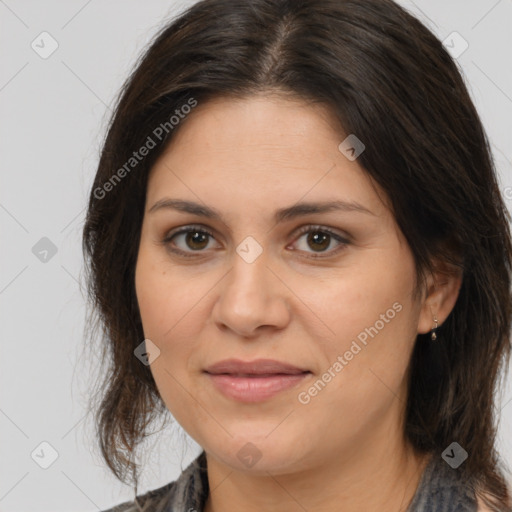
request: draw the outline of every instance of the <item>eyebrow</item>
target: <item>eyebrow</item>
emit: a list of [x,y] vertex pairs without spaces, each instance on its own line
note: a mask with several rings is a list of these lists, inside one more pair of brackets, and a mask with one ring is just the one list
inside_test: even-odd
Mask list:
[[[292,206],[276,210],[273,218],[276,223],[287,221],[303,215],[328,212],[332,211],[357,212],[375,216],[375,214],[359,203],[352,201],[339,201],[317,202],[306,202],[298,203]],[[150,213],[164,209],[170,209],[203,217],[219,221],[225,223],[221,214],[218,210],[192,201],[176,199],[164,198],[155,203],[147,212]]]

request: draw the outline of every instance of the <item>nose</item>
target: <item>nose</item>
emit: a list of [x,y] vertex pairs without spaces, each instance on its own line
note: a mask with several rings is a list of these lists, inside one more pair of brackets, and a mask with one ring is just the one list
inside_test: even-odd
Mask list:
[[290,308],[289,297],[291,293],[276,271],[270,268],[264,251],[255,261],[249,263],[235,253],[233,267],[221,281],[218,286],[219,294],[212,313],[215,324],[222,330],[230,330],[243,337],[250,338],[256,337],[261,331],[274,329],[279,330],[284,328],[290,321]]

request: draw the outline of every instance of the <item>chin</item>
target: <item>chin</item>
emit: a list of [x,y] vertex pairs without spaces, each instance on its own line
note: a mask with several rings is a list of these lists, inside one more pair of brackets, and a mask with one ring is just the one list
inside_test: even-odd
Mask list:
[[268,434],[272,430],[266,430],[265,432],[255,436],[241,435],[235,436],[227,443],[219,445],[214,442],[210,445],[212,449],[205,448],[211,455],[233,470],[264,476],[286,473],[298,469],[304,454],[297,451],[297,445],[292,436],[276,436],[273,440]]

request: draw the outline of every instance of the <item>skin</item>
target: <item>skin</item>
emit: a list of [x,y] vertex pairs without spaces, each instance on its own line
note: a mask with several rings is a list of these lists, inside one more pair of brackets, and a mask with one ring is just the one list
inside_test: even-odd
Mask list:
[[[435,313],[440,326],[454,306],[461,283],[460,276],[433,275],[419,297],[414,298],[415,271],[412,253],[385,201],[385,195],[356,161],[351,161],[337,148],[346,135],[326,108],[270,93],[237,100],[219,98],[197,106],[180,126],[168,148],[152,168],[147,187],[147,198],[136,271],[136,291],[145,334],[161,351],[150,367],[165,405],[189,435],[206,450],[210,491],[206,512],[257,511],[405,511],[413,497],[428,458],[415,453],[402,437],[407,369],[417,334],[430,332]],[[228,398],[215,389],[203,370],[213,363],[232,357],[247,360],[270,357],[312,371],[300,384],[263,402],[243,403]],[[297,400],[348,350],[363,330],[374,325],[396,302],[402,307],[306,405]],[[275,224],[274,211],[303,201],[354,200],[372,212],[338,211],[309,214]],[[149,211],[156,202],[165,198],[190,200],[219,210],[223,222],[167,208]],[[250,264],[235,249],[250,235],[264,251]],[[214,234],[203,239],[180,234],[166,244],[161,243],[176,228],[199,225]],[[311,236],[326,227],[348,240],[343,244],[330,237],[323,244],[297,232],[302,226],[311,226]],[[237,457],[238,451],[250,441],[262,457],[251,468]],[[188,258],[171,253],[171,246],[192,255]]]

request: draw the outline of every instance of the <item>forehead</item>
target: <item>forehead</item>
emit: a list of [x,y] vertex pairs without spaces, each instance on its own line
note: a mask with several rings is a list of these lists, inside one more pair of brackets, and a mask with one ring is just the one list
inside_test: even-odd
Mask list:
[[194,109],[180,124],[168,148],[170,151],[176,146],[192,146],[196,152],[201,153],[205,151],[227,152],[232,155],[237,153],[266,150],[266,152],[285,151],[287,147],[299,150],[299,154],[307,156],[311,147],[321,148],[325,149],[333,143],[337,145],[343,137],[343,130],[326,105],[308,103],[300,99],[273,94],[261,94],[244,98],[219,97],[197,105]]
[[351,161],[340,151],[339,145],[347,136],[326,106],[273,95],[249,97],[245,99],[218,98],[199,105],[179,124],[169,145],[152,168],[148,185],[148,203],[158,200],[166,193],[205,201],[216,196],[218,207],[239,204],[245,208],[255,205],[261,208],[293,203],[303,199],[313,201],[325,199],[357,201],[376,211],[382,211],[383,205],[366,171],[356,161]]

